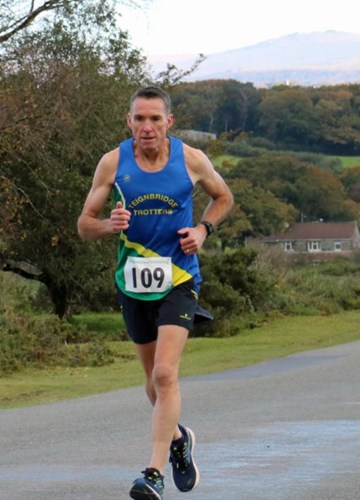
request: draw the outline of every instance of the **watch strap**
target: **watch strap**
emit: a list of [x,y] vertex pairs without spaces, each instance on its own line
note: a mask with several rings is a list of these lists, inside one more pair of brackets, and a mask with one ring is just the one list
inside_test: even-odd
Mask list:
[[214,229],[213,225],[209,221],[203,220],[202,220],[198,223],[204,225],[206,229],[207,233],[207,237],[211,235],[213,233]]

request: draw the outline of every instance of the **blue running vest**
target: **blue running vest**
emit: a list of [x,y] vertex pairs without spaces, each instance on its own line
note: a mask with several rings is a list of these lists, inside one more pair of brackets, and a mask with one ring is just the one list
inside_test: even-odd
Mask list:
[[[120,143],[120,157],[113,188],[115,204],[120,201],[126,209],[132,213],[128,229],[120,233],[119,240],[117,266],[115,276],[117,286],[125,295],[142,300],[156,300],[162,298],[174,287],[193,278],[196,292],[198,292],[201,281],[198,258],[196,255],[186,255],[181,249],[177,232],[180,228],[193,227],[193,192],[194,186],[186,169],[182,141],[169,135],[170,146],[169,161],[161,171],[153,172],[147,172],[141,169],[137,164],[134,156],[133,139],[129,139]],[[128,260],[132,262],[132,257],[140,258],[159,257],[171,257],[172,283],[168,289],[160,292],[156,291],[141,293],[125,288],[125,270]],[[145,286],[162,278],[159,269],[151,270],[144,268],[140,274],[134,274],[135,283],[142,281]]]

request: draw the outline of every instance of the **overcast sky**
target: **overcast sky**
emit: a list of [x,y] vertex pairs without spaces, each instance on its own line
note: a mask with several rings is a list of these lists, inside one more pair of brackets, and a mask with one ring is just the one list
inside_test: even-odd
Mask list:
[[122,6],[121,12],[123,13],[121,27],[129,32],[133,46],[142,49],[146,56],[163,55],[198,54],[202,53],[206,55],[247,46],[266,40],[294,33],[306,33],[317,31],[336,30],[360,35],[359,8],[359,0],[342,0],[335,2],[328,0],[252,0],[248,1],[234,0],[221,0],[216,2],[211,0],[148,0],[148,6],[141,10],[133,10]]

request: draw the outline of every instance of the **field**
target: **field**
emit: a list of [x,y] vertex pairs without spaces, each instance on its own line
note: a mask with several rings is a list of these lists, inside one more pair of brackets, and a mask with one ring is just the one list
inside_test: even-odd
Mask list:
[[341,161],[343,169],[352,168],[350,167],[360,166],[360,158],[359,156],[356,156],[352,157],[335,157],[340,161]]
[[[351,167],[360,166],[360,156],[332,156],[320,155],[324,158],[331,160],[338,160],[341,164],[344,170]],[[213,160],[214,166],[217,168],[221,167],[225,162],[227,165],[236,164],[241,158],[236,156],[224,154],[219,156]]]

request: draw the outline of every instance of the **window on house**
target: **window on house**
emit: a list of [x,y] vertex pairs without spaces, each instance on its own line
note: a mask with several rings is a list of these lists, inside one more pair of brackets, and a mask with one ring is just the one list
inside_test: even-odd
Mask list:
[[288,252],[294,251],[294,246],[292,241],[284,241],[284,249],[287,253]]
[[321,248],[320,241],[309,241],[307,247],[309,252],[316,252],[321,251]]
[[342,242],[340,241],[335,241],[334,244],[334,251],[341,251],[342,249]]

